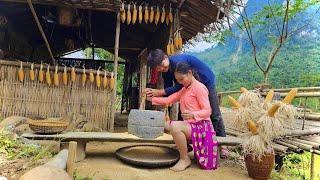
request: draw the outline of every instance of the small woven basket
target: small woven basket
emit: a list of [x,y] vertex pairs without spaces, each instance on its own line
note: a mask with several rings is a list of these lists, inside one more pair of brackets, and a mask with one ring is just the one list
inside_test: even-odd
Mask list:
[[28,122],[30,129],[36,133],[43,134],[55,134],[60,133],[66,129],[68,127],[69,123],[69,122],[62,120],[51,120],[53,119],[36,120],[28,119],[27,123]]

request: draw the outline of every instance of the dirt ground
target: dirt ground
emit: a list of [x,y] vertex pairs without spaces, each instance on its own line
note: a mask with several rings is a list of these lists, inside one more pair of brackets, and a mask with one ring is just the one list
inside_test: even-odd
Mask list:
[[[194,179],[198,178],[202,180],[210,179],[222,179],[226,180],[241,179],[249,179],[247,172],[240,167],[236,164],[229,164],[222,160],[221,165],[217,170],[203,170],[198,167],[193,160],[191,167],[186,170],[182,172],[175,172],[171,171],[168,167],[164,168],[150,169],[131,166],[123,163],[115,157],[114,153],[118,148],[135,144],[133,143],[115,143],[107,142],[103,143],[99,142],[92,142],[87,145],[87,149],[88,155],[85,160],[80,162],[76,163],[76,169],[78,173],[82,176],[88,176],[98,180],[102,179],[119,180],[141,180],[139,179],[148,180],[160,180],[165,179],[169,180],[182,179]],[[188,154],[193,158],[192,153]]]

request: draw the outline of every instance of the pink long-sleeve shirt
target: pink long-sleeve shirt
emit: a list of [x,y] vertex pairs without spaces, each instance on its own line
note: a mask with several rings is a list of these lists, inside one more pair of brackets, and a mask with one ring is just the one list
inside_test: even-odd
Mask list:
[[200,82],[196,80],[194,81],[193,81],[191,85],[186,88],[187,87],[184,87],[179,91],[173,94],[168,97],[156,97],[152,98],[152,104],[155,105],[167,105],[172,104],[180,100],[180,109],[182,113],[186,112],[190,112],[194,114],[194,119],[189,119],[188,122],[194,122],[202,120],[210,120],[210,116],[212,111],[210,105],[208,94],[208,89]]

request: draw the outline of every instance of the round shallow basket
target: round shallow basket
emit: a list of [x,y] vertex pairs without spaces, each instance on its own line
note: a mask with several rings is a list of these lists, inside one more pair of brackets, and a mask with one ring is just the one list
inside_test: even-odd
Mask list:
[[62,120],[59,120],[48,119],[40,120],[36,120],[28,119],[27,123],[28,122],[30,129],[36,133],[41,134],[55,134],[60,133],[66,129],[68,126],[69,124],[70,123]]
[[128,164],[136,166],[152,168],[162,167],[166,166],[170,166],[176,163],[179,159],[179,152],[175,149],[164,146],[156,145],[132,145],[134,146],[129,146],[123,147],[117,150],[116,153],[116,157],[122,161]]

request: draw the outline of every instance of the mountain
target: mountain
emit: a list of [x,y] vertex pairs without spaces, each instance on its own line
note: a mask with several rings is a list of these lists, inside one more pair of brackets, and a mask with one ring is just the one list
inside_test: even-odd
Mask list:
[[[320,13],[316,11],[319,7],[313,6],[304,12],[299,14],[292,19],[289,24],[289,32],[304,26],[305,27],[291,36],[281,49],[276,58],[269,73],[269,78],[268,82],[275,88],[313,86],[320,86]],[[216,74],[218,90],[222,91],[231,90],[237,90],[242,86],[252,89],[251,88],[256,84],[263,82],[263,74],[258,68],[254,61],[251,45],[246,41],[247,36],[245,32],[240,30],[234,24],[231,29],[237,37],[231,36],[227,36],[224,43],[199,53],[188,52],[198,57],[210,65]],[[276,32],[276,26],[270,26],[259,25],[253,29],[253,36],[258,48],[258,60],[265,66],[272,47],[271,41],[269,36],[270,32]],[[247,3],[247,12],[249,17],[261,10],[268,2],[268,0],[249,0]],[[283,3],[279,0],[276,0],[275,3]],[[307,26],[304,25],[309,22]]]

